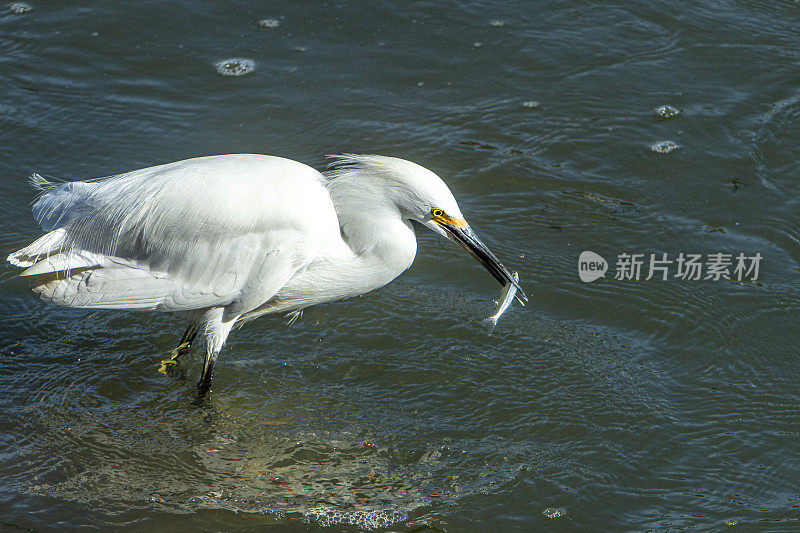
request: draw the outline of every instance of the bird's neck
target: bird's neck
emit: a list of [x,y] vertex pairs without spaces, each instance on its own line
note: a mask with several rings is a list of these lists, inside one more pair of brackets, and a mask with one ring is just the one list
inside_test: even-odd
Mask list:
[[339,220],[343,238],[353,255],[342,264],[341,268],[352,268],[352,274],[366,281],[370,286],[364,290],[370,290],[385,285],[410,267],[415,257],[417,246],[414,230],[410,222],[399,217],[381,218],[374,214],[367,216],[346,215]]
[[349,248],[353,255],[339,267],[352,269],[352,275],[361,279],[371,286],[364,290],[371,290],[386,284],[410,267],[415,257],[417,245],[413,228],[410,221],[404,219],[396,206],[375,190],[368,187],[360,187],[361,183],[347,183],[343,180],[334,180],[334,186],[328,188],[339,219],[342,238]]

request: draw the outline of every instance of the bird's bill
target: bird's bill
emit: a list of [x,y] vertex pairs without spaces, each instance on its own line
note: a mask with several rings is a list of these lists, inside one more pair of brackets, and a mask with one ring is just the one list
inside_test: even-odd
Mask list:
[[477,236],[465,221],[461,220],[443,221],[436,220],[437,225],[444,229],[447,237],[461,245],[499,282],[504,286],[510,283],[517,289],[516,299],[524,306],[527,301],[527,297],[518,282],[510,272]]

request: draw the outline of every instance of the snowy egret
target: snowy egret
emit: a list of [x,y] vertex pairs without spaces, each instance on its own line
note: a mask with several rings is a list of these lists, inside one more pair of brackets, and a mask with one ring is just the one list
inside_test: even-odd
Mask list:
[[[96,180],[54,183],[34,174],[31,182],[42,192],[31,211],[47,234],[7,258],[29,279],[31,288],[41,299],[59,305],[83,308],[131,309],[188,312],[191,321],[169,363],[187,350],[200,330],[206,336],[206,354],[198,387],[202,397],[209,389],[217,357],[233,326],[272,312],[298,315],[307,306],[363,294],[387,284],[411,266],[417,247],[412,220],[460,244],[502,284],[520,284],[470,229],[447,185],[433,172],[407,160],[375,155],[340,155],[324,174],[304,164],[279,157],[249,154],[233,154],[189,159]],[[516,297],[523,306],[527,298],[520,288]]]

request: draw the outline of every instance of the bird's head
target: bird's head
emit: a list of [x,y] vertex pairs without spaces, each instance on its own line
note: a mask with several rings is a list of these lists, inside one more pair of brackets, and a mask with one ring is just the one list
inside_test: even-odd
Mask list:
[[518,282],[501,262],[477,236],[467,222],[450,190],[441,178],[431,171],[415,163],[397,158],[374,155],[346,155],[338,156],[328,172],[329,176],[340,178],[346,175],[361,178],[362,186],[381,188],[381,197],[386,199],[388,207],[399,210],[402,218],[418,222],[439,234],[461,245],[502,285],[512,283],[517,289],[516,299],[523,305],[528,301]]

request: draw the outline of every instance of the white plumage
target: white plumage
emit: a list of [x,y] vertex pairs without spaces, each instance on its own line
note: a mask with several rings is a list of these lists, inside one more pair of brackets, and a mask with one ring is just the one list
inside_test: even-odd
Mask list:
[[416,241],[410,221],[419,222],[463,245],[503,283],[510,275],[469,229],[449,189],[433,172],[411,162],[382,156],[339,156],[327,177],[307,165],[283,158],[261,155],[239,154],[198,158],[147,168],[98,180],[58,183],[33,175],[32,184],[42,191],[32,210],[37,221],[48,233],[7,258],[29,279],[32,290],[44,300],[70,307],[150,310],[190,312],[191,323],[180,348],[186,349],[199,329],[205,330],[207,353],[201,384],[201,394],[209,388],[214,362],[233,325],[266,313],[297,312],[308,306],[365,293],[386,284],[410,266],[416,254]]

